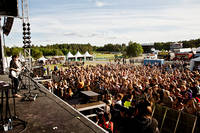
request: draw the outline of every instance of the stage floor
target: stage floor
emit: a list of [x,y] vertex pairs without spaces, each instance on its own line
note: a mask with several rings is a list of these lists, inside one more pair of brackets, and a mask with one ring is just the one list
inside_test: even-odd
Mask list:
[[[27,125],[23,132],[22,130],[24,126],[20,125],[13,128],[15,129],[8,131],[11,132],[16,133],[22,131],[22,133],[94,133],[102,133],[106,131],[104,130],[95,124],[77,111],[71,107],[71,106],[54,95],[48,92],[44,87],[40,86],[40,89],[46,93],[46,95],[45,95],[39,91],[35,91],[39,93],[39,95],[35,101],[23,101],[22,98],[16,98],[16,110],[18,118],[19,118],[27,122]],[[4,81],[9,82],[8,76],[6,75],[0,75],[0,80]],[[9,99],[10,107],[12,112],[11,112],[13,115],[13,102],[12,98]],[[22,96],[28,90],[22,90],[20,93]]]

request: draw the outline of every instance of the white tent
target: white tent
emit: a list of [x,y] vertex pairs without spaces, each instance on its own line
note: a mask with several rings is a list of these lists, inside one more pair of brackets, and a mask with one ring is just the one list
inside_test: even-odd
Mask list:
[[76,62],[78,58],[84,58],[84,56],[79,53],[81,52],[78,51],[75,56],[75,58]]
[[200,51],[200,47],[199,47],[195,49],[197,50],[195,51]]
[[67,60],[75,58],[75,56],[70,53],[72,52],[68,52],[67,57],[66,55]]
[[194,57],[200,57],[200,47],[196,48],[196,51],[193,53],[195,54]]
[[83,55],[84,57],[85,62],[87,58],[92,58],[93,60],[93,55],[89,54],[88,51]]
[[5,67],[4,65],[5,68],[5,71],[8,72],[9,72],[10,62],[12,59],[12,57],[5,57],[4,59],[5,65],[4,63]]
[[192,71],[196,64],[199,63],[200,65],[200,57],[199,57],[192,59],[190,62],[190,70]]
[[49,60],[47,59],[43,56],[42,57],[37,60],[39,61],[43,61],[45,64],[46,60]]

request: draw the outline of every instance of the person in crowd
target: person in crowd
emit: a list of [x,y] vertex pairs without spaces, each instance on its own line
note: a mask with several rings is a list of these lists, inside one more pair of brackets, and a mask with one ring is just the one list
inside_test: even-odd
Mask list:
[[116,104],[121,105],[122,107],[122,102],[123,94],[119,93],[118,95],[117,93],[117,97],[115,103]]
[[177,97],[172,104],[172,108],[176,110],[181,111],[184,109],[184,106],[182,97]]
[[165,90],[164,93],[162,103],[166,106],[171,108],[172,107],[173,99],[170,95],[170,92],[167,90]]
[[104,108],[104,112],[106,113],[110,113],[111,107],[111,102],[109,100],[105,100],[103,101],[107,104],[106,105]]
[[136,105],[136,111],[135,116],[131,121],[133,122],[130,122],[127,128],[127,133],[131,133],[135,132],[140,133],[159,133],[158,124],[157,120],[153,118],[152,117],[152,110],[151,103],[149,101],[145,100],[143,101],[142,101]]
[[103,125],[104,129],[106,129],[109,133],[113,133],[113,126],[114,126],[112,121],[111,120],[111,114],[109,113],[104,113],[104,116],[105,120]]
[[185,106],[183,111],[190,114],[196,115],[196,114],[198,110],[198,104],[197,106],[195,98],[192,98],[188,100]]
[[79,92],[84,90],[84,85],[85,85],[83,80],[80,80],[78,83],[77,89],[77,93],[81,93]]
[[124,107],[128,108],[131,107],[131,103],[133,98],[133,95],[129,94],[128,96],[127,94],[127,98],[124,103]]
[[54,89],[52,81],[49,81],[47,84],[47,89],[52,93],[54,93]]
[[101,127],[103,127],[105,120],[104,116],[104,112],[98,112],[97,116],[96,117],[96,124],[97,124]]

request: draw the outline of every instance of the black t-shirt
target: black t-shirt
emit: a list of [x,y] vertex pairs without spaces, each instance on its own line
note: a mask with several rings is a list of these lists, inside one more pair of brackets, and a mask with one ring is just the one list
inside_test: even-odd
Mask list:
[[10,63],[10,68],[12,68],[17,69],[18,67],[15,61],[11,60]]
[[[10,69],[12,69],[11,68],[18,69],[18,66],[14,60],[11,60],[10,62]],[[11,75],[11,71],[12,70],[10,70],[9,77],[13,77]]]

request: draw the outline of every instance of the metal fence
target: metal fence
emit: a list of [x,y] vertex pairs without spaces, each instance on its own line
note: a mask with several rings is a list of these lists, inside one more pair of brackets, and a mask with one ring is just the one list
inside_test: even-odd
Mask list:
[[153,112],[152,116],[156,119],[157,119],[158,123],[158,128],[159,126],[160,133],[200,133],[199,124],[199,119],[197,116],[186,113],[182,111],[178,111],[167,107],[156,104],[153,108]]

